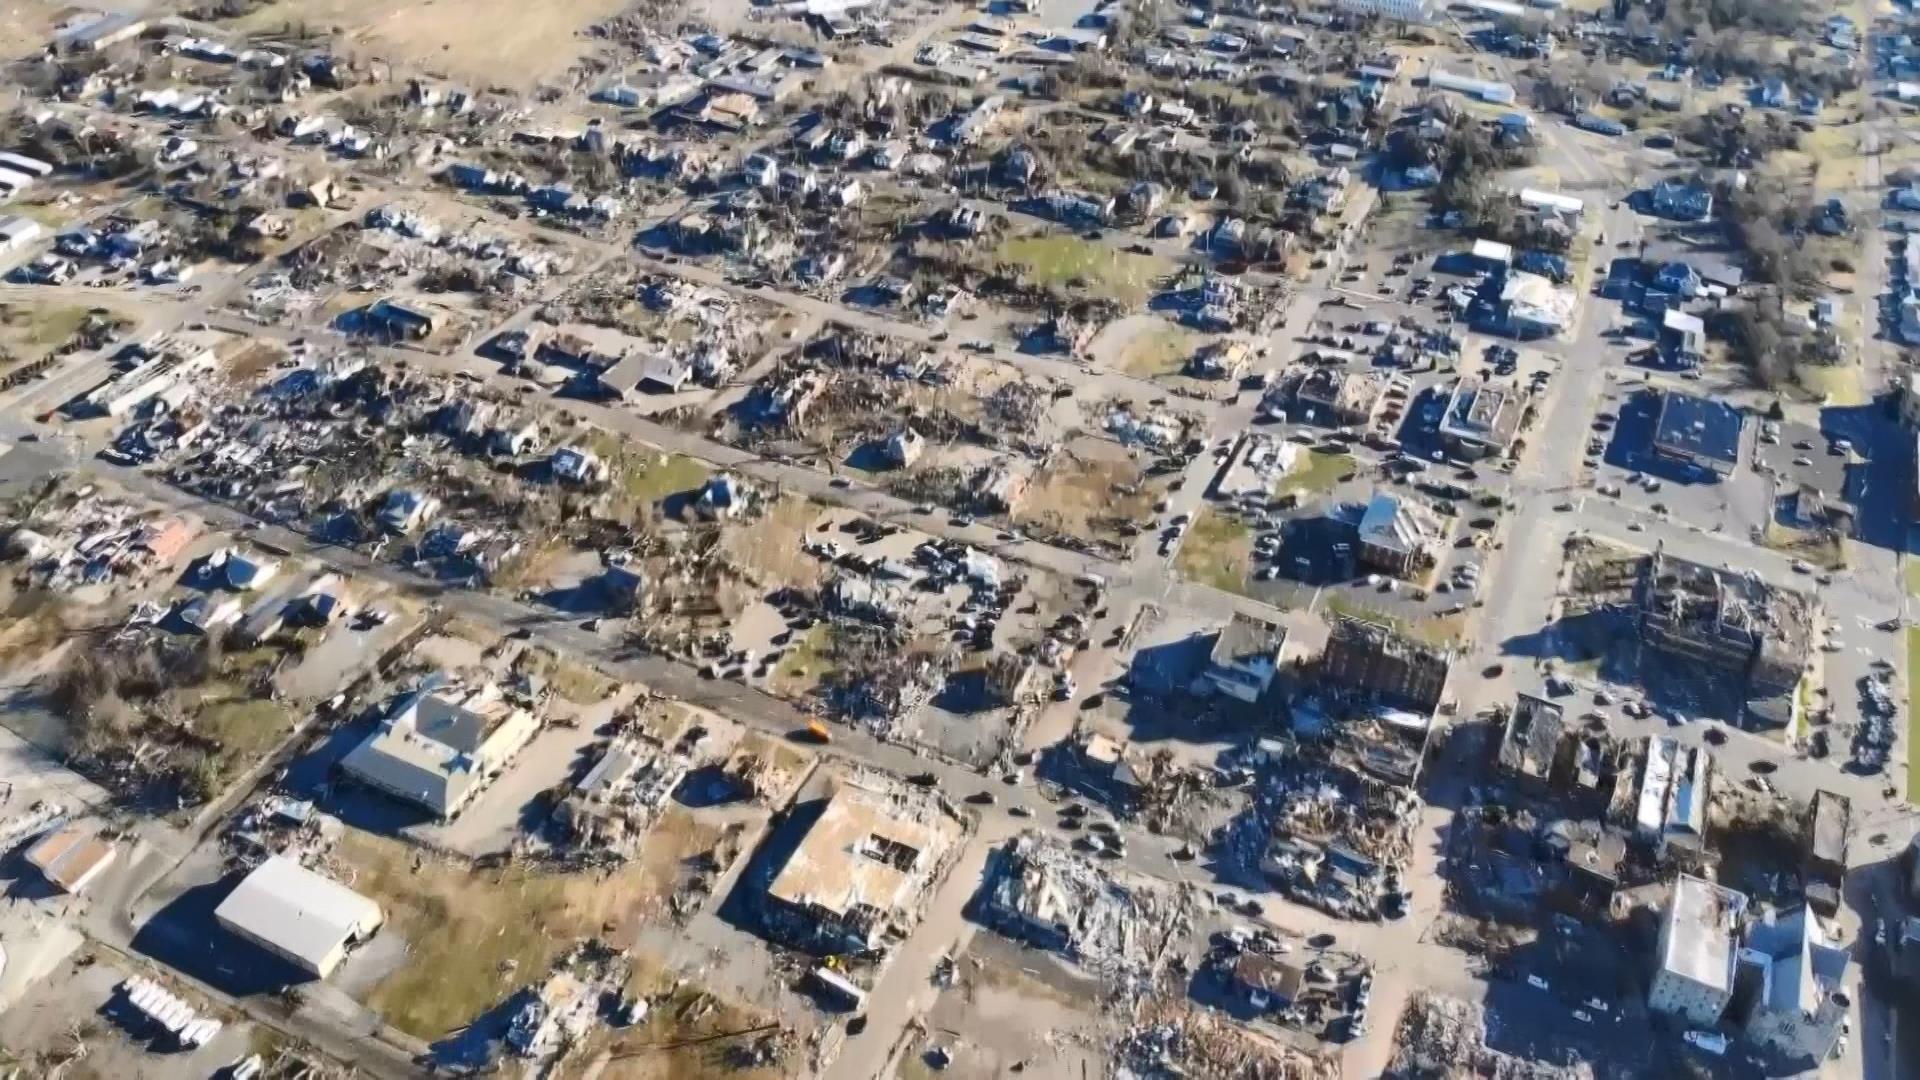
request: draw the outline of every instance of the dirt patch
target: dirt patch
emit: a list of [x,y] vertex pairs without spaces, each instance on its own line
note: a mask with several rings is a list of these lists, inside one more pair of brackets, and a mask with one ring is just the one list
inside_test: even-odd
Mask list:
[[615,1033],[598,1027],[569,1066],[555,1071],[558,1080],[580,1080],[593,1075],[603,1080],[702,1080],[724,1077],[734,1080],[769,1080],[794,1074],[795,1060],[752,1068],[744,1064],[759,1041],[778,1037],[774,1019],[692,985],[672,986],[665,973],[637,968],[631,991],[646,994],[672,992],[665,1000],[656,1002],[642,1024]]
[[589,49],[583,30],[624,10],[628,0],[552,0],[534,5],[511,0],[426,0],[410,5],[394,5],[368,0],[287,0],[260,8],[236,24],[246,30],[274,30],[288,25],[331,29],[360,51],[482,87],[501,86],[520,90],[562,74]]
[[1206,339],[1202,336],[1156,317],[1143,316],[1119,321],[1108,332],[1109,340],[1096,342],[1095,354],[1105,356],[1107,365],[1129,374],[1149,378],[1177,375],[1183,371],[1188,360]]
[[816,587],[824,575],[824,566],[820,560],[801,551],[800,544],[820,515],[821,507],[803,498],[785,497],[774,503],[760,520],[727,530],[722,537],[722,549],[728,558],[759,576],[760,585],[771,587],[783,584],[803,588]]
[[1151,512],[1156,493],[1146,484],[1143,470],[1121,447],[1103,440],[1084,438],[1066,444],[1035,474],[1020,505],[1016,519],[1059,532],[1091,539],[1117,539],[1122,525],[1145,519]]

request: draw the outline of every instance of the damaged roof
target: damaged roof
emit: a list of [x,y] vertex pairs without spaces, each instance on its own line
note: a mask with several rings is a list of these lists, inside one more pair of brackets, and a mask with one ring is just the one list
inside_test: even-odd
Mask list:
[[821,814],[767,888],[770,897],[792,904],[844,916],[858,908],[874,909],[885,915],[907,909],[950,840],[925,808],[916,813],[903,799],[847,781],[834,792]]

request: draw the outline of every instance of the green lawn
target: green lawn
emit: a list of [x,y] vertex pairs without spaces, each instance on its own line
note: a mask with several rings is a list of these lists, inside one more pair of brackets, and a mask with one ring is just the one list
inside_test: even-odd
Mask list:
[[1122,353],[1119,366],[1126,373],[1146,378],[1178,374],[1184,371],[1188,358],[1197,350],[1201,337],[1168,322],[1144,329],[1128,341]]
[[226,756],[233,759],[236,766],[243,768],[273,749],[292,727],[293,720],[286,708],[275,701],[246,698],[234,698],[206,703],[193,721],[196,730],[221,746]]
[[1920,557],[1908,557],[1903,560],[1903,575],[1906,591],[1909,596],[1920,597]]
[[1253,541],[1252,531],[1242,523],[1210,511],[1203,511],[1182,541],[1175,562],[1175,568],[1183,577],[1234,593],[1245,594],[1252,557]]
[[1305,453],[1305,461],[1280,481],[1277,489],[1279,493],[1298,493],[1302,494],[1323,493],[1332,489],[1346,473],[1353,469],[1354,463],[1351,455],[1310,450]]
[[817,623],[796,640],[791,648],[775,667],[771,681],[771,688],[777,693],[795,697],[803,697],[811,693],[831,670],[833,665],[827,655],[831,630],[828,623]]
[[664,453],[610,432],[601,432],[589,441],[590,448],[607,462],[609,479],[616,505],[628,516],[645,517],[657,503],[669,496],[698,489],[712,473],[704,463],[682,455]]
[[1173,271],[1173,263],[1161,257],[1123,252],[1119,247],[1067,233],[1050,233],[1007,239],[994,255],[997,261],[1019,264],[1031,285],[1066,289],[1076,280],[1084,282],[1086,290],[1097,296],[1109,297],[1129,307],[1144,303],[1152,294],[1157,282]]

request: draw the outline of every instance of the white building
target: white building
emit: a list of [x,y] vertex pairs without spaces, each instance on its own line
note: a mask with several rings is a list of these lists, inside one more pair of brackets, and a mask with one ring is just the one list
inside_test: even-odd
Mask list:
[[41,225],[35,220],[19,215],[12,215],[0,219],[0,256],[24,249],[42,236],[44,231]]
[[1507,83],[1473,78],[1455,74],[1436,68],[1428,74],[1428,84],[1431,89],[1458,92],[1481,101],[1496,104],[1512,104],[1516,99],[1516,93],[1512,85]]
[[1220,632],[1213,647],[1205,675],[1215,690],[1249,704],[1257,702],[1269,688],[1277,672],[1287,633],[1283,627],[1245,614],[1237,614]]
[[1434,0],[1339,0],[1338,8],[1345,13],[1362,16],[1376,16],[1384,20],[1424,23],[1432,19]]
[[1712,757],[1705,748],[1683,746],[1677,740],[1664,736],[1649,737],[1635,812],[1635,826],[1643,838],[1664,844],[1675,839],[1698,840],[1704,833],[1707,806],[1711,798]]
[[490,684],[469,690],[448,686],[443,678],[432,677],[418,689],[399,698],[375,731],[343,758],[340,766],[351,776],[395,798],[421,806],[443,819],[453,817],[537,735],[540,725],[535,715],[504,700],[497,686]]
[[1521,205],[1539,214],[1556,216],[1576,223],[1584,213],[1585,205],[1582,199],[1558,193],[1528,188],[1519,191],[1518,200]]
[[1682,1017],[1691,1025],[1709,1028],[1718,1023],[1733,994],[1736,953],[1735,932],[1747,901],[1743,894],[1683,873],[1676,880],[1661,929],[1657,953],[1658,964],[1649,989],[1648,1008]]
[[375,902],[283,856],[275,856],[256,867],[216,909],[215,918],[222,927],[318,977],[327,977],[342,961],[349,946],[370,936],[383,922],[383,912]]
[[1741,983],[1755,987],[1754,1002],[1744,1024],[1749,1038],[1790,1060],[1824,1062],[1840,1038],[1849,1003],[1840,986],[1849,960],[1846,952],[1827,940],[1814,914],[1804,907],[1783,915],[1770,912],[1752,925],[1738,958]]

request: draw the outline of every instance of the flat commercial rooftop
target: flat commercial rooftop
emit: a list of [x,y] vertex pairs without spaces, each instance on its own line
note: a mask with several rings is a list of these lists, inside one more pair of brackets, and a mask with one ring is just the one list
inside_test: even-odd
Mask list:
[[1654,447],[1658,452],[1683,455],[1697,460],[1704,459],[1730,468],[1738,462],[1743,417],[1736,409],[1721,402],[1678,392],[1667,392],[1662,396],[1654,439]]
[[1746,903],[1743,895],[1706,880],[1683,874],[1676,879],[1670,917],[1671,925],[1666,935],[1662,964],[1665,969],[1698,984],[1730,992],[1735,948],[1733,928]]
[[833,793],[821,815],[769,885],[768,895],[790,904],[821,909],[841,917],[860,906],[888,914],[908,909],[950,841],[949,833],[940,827],[931,807],[916,807],[879,791],[848,782]]

